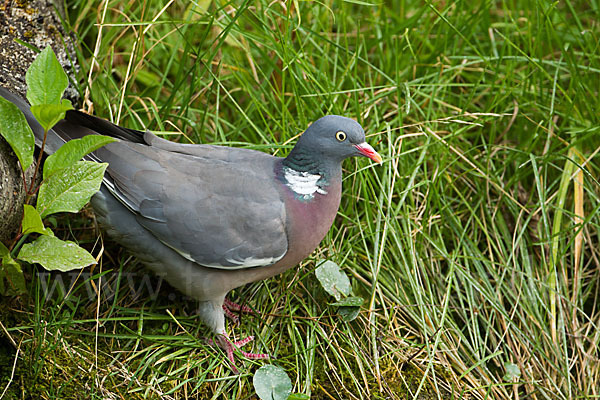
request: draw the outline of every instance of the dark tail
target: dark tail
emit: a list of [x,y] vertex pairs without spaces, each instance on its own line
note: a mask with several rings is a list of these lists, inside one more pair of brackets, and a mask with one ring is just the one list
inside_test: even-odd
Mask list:
[[66,113],[65,120],[61,121],[61,123],[67,122],[69,126],[84,127],[89,129],[99,134],[110,136],[126,141],[137,143],[145,143],[143,139],[144,132],[132,129],[121,127],[101,118],[75,110],[71,110]]
[[[108,121],[79,111],[71,110],[66,113],[66,117],[55,125],[48,133],[45,148],[45,152],[49,154],[53,153],[67,141],[92,134],[101,134],[117,138],[121,140],[139,143],[144,143],[143,137],[144,133],[137,130],[120,127]],[[6,89],[0,87],[0,95],[14,104],[24,113],[28,123],[33,130],[36,140],[36,146],[41,146],[44,133],[43,129],[35,119],[30,110],[30,107],[26,100],[12,93]]]

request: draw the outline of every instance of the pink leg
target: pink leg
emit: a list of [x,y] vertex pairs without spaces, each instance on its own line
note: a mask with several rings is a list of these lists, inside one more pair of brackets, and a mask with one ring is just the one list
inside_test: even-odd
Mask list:
[[237,324],[239,323],[239,319],[238,315],[233,312],[227,307],[224,305],[222,306],[225,316],[232,320],[235,324]]
[[227,357],[231,364],[233,372],[237,374],[240,372],[237,370],[234,355],[234,351],[237,350],[245,357],[249,359],[268,359],[270,355],[266,354],[256,353],[252,353],[244,352],[238,348],[254,340],[253,335],[239,341],[233,342],[225,335],[219,335],[217,341],[217,345],[226,352]]
[[224,311],[225,316],[232,320],[235,324],[239,323],[239,317],[234,311],[241,313],[254,313],[254,311],[249,307],[245,305],[241,305],[233,302],[225,298],[222,306]]
[[235,311],[247,313],[254,313],[254,312],[251,308],[246,305],[242,305],[235,303],[230,300],[226,298],[224,300],[223,306],[231,311]]

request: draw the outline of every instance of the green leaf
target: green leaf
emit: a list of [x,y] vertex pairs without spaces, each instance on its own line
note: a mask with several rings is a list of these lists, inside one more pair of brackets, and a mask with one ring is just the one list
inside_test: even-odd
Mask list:
[[53,154],[46,159],[43,168],[43,175],[44,179],[50,178],[48,177],[60,169],[69,167],[89,153],[109,143],[116,141],[116,139],[107,136],[99,135],[89,135],[82,138],[69,141],[63,145]]
[[80,161],[55,173],[42,183],[38,196],[37,208],[42,218],[54,213],[61,212],[76,212],[80,210],[99,189],[108,163],[99,163],[88,161]]
[[350,281],[344,272],[340,270],[339,266],[335,263],[331,261],[323,261],[315,271],[317,278],[325,290],[339,301],[343,296],[348,296],[351,292]]
[[341,317],[343,321],[348,322],[352,321],[358,317],[360,311],[360,307],[348,306],[349,307],[343,306],[345,307],[339,307],[338,312]]
[[292,390],[292,385],[290,379],[284,370],[280,367],[273,365],[265,365],[258,369],[253,378],[253,385],[257,395],[262,400],[287,400]]
[[306,394],[300,393],[292,393],[288,398],[288,400],[310,400],[310,396]]
[[8,248],[1,242],[0,243],[0,258],[4,257],[5,256],[10,254],[10,252]]
[[25,279],[20,265],[8,255],[4,255],[1,260],[0,271],[0,294],[5,295],[21,295],[27,292],[26,288]]
[[56,123],[63,119],[64,119],[66,111],[73,109],[71,102],[67,99],[63,99],[60,104],[42,104],[31,106],[30,110],[36,119],[40,124],[45,131],[47,131],[53,127]]
[[364,299],[361,297],[348,297],[337,302],[330,304],[333,306],[339,306],[338,312],[344,321],[349,322],[357,318],[359,314],[360,310],[360,306],[364,303]]
[[90,253],[73,242],[67,241],[63,241],[53,236],[41,236],[32,243],[24,244],[19,253],[18,258],[30,263],[38,263],[48,270],[69,271],[75,269],[80,269],[97,262]]
[[7,141],[18,158],[24,171],[32,164],[35,142],[34,135],[23,113],[19,110],[17,106],[0,96],[0,133]]
[[364,299],[361,297],[348,297],[340,301],[333,303],[329,304],[333,306],[348,307],[359,307],[364,303]]
[[68,78],[50,46],[48,46],[38,54],[26,73],[27,93],[27,98],[32,106],[44,104],[59,104],[63,94],[68,85]]
[[24,207],[24,214],[22,224],[22,233],[26,234],[34,232],[46,235],[51,234],[44,227],[42,220],[39,214],[35,208],[31,205],[25,204]]
[[521,372],[519,368],[516,364],[509,362],[505,362],[504,365],[506,372],[503,378],[504,380],[508,382],[512,382],[519,379],[521,375]]

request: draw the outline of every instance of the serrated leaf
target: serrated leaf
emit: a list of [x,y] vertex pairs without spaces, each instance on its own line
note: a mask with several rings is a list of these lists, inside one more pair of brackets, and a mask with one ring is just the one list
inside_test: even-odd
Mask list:
[[8,255],[4,255],[1,260],[0,271],[0,294],[5,295],[20,295],[26,293],[26,288],[25,279],[20,265]]
[[48,270],[57,270],[65,272],[76,269],[80,269],[97,262],[90,253],[73,242],[67,241],[63,241],[53,236],[41,236],[32,243],[28,243],[24,244],[19,253],[18,258],[30,263],[38,263]]
[[22,222],[22,233],[24,234],[36,232],[41,234],[46,235],[50,234],[44,227],[42,220],[39,214],[35,208],[31,205],[25,204],[24,207],[24,214]]
[[344,296],[348,296],[351,292],[350,281],[344,272],[340,270],[339,266],[334,262],[328,260],[321,263],[315,272],[316,275],[323,288],[331,295],[335,297],[338,301]]
[[334,303],[329,304],[333,306],[348,307],[359,307],[364,303],[364,299],[361,297],[348,297]]
[[63,94],[68,85],[68,78],[50,46],[48,46],[38,54],[26,73],[27,93],[27,98],[32,106],[43,104],[59,104]]
[[42,104],[31,106],[30,110],[45,131],[49,130],[61,120],[64,119],[66,111],[73,109],[71,102],[64,98],[59,104]]
[[262,400],[287,400],[292,390],[291,380],[282,368],[274,365],[265,365],[257,370],[253,378],[253,385],[257,395]]
[[89,135],[82,138],[69,141],[63,145],[53,154],[48,157],[45,162],[43,168],[43,177],[46,179],[58,170],[69,167],[88,154],[109,143],[116,141],[114,138],[101,135]]
[[35,137],[23,113],[19,110],[17,106],[0,96],[0,133],[6,140],[16,155],[24,171],[32,164],[35,142]]
[[357,318],[360,312],[360,307],[349,306],[347,307],[341,307],[337,310],[339,314],[344,322],[349,322]]
[[54,213],[61,212],[77,212],[90,200],[91,196],[99,190],[108,163],[97,163],[89,161],[79,161],[69,167],[64,168],[52,175],[42,183],[38,195],[37,208],[42,218]]
[[5,256],[10,254],[10,252],[8,248],[1,242],[0,243],[0,258],[4,257]]

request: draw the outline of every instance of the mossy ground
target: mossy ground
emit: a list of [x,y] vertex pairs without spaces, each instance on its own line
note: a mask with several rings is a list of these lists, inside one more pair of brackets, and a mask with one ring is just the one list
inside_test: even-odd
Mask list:
[[[80,399],[82,393],[89,393],[94,398],[101,398],[112,393],[129,393],[130,398],[161,398],[150,390],[129,392],[136,387],[120,373],[114,355],[123,351],[119,345],[119,335],[130,335],[139,329],[139,320],[104,322],[100,328],[101,335],[96,338],[94,321],[96,314],[96,303],[84,300],[89,295],[84,284],[64,298],[57,290],[53,298],[33,300],[34,291],[18,299],[6,297],[0,298],[0,319],[10,332],[0,336],[0,387],[6,387],[12,374],[14,376],[3,398],[12,399]],[[373,399],[390,397],[391,392],[400,399],[415,393],[425,374],[410,362],[400,365],[389,362],[382,362],[380,382],[373,376],[366,376],[362,382]],[[356,384],[350,376],[343,374],[339,377],[342,388],[332,384],[331,372],[322,357],[317,357],[314,366],[314,383],[312,399],[344,398],[344,392],[349,391]],[[207,357],[225,357],[222,353],[207,345],[195,343],[189,346],[166,346],[169,351],[180,351],[186,357],[170,366],[174,370],[185,368],[196,359],[201,361]],[[178,330],[176,323],[165,318],[144,321],[144,336],[154,338],[175,334]],[[449,392],[436,390],[432,382],[426,379],[420,390],[420,399],[451,398]],[[192,397],[200,399],[210,398],[215,391],[214,383],[208,382],[192,390]],[[283,365],[293,356],[291,343],[282,341],[276,356]],[[180,306],[182,311],[192,311],[189,303],[176,304],[159,300],[150,308],[161,309],[176,309]],[[361,368],[352,349],[346,347],[339,350],[346,353],[350,369],[357,370]],[[126,370],[133,371],[153,366],[146,366],[132,353]],[[144,300],[123,297],[120,301],[129,302],[130,309],[145,308]],[[155,299],[168,299],[174,290],[165,284]],[[72,275],[53,274],[48,287],[52,287],[52,281],[70,282]],[[239,398],[252,398],[253,389],[246,384],[238,393]],[[176,377],[163,383],[163,389],[177,388],[182,381]],[[139,339],[139,346],[156,346],[160,339]],[[212,377],[209,371],[207,381],[218,378],[223,369],[219,368]],[[243,323],[261,316],[242,316]],[[200,326],[198,339],[202,340],[206,331]],[[17,347],[20,354],[13,371]],[[323,293],[318,293],[317,300],[323,301]],[[150,378],[141,373],[136,379]],[[35,306],[36,301],[44,301],[39,308]],[[189,376],[199,373],[190,368]],[[440,368],[437,376],[445,376]],[[141,292],[141,299],[150,294]],[[323,345],[320,351],[328,352]],[[110,273],[103,276],[109,280]],[[103,309],[109,300],[103,302]]]

